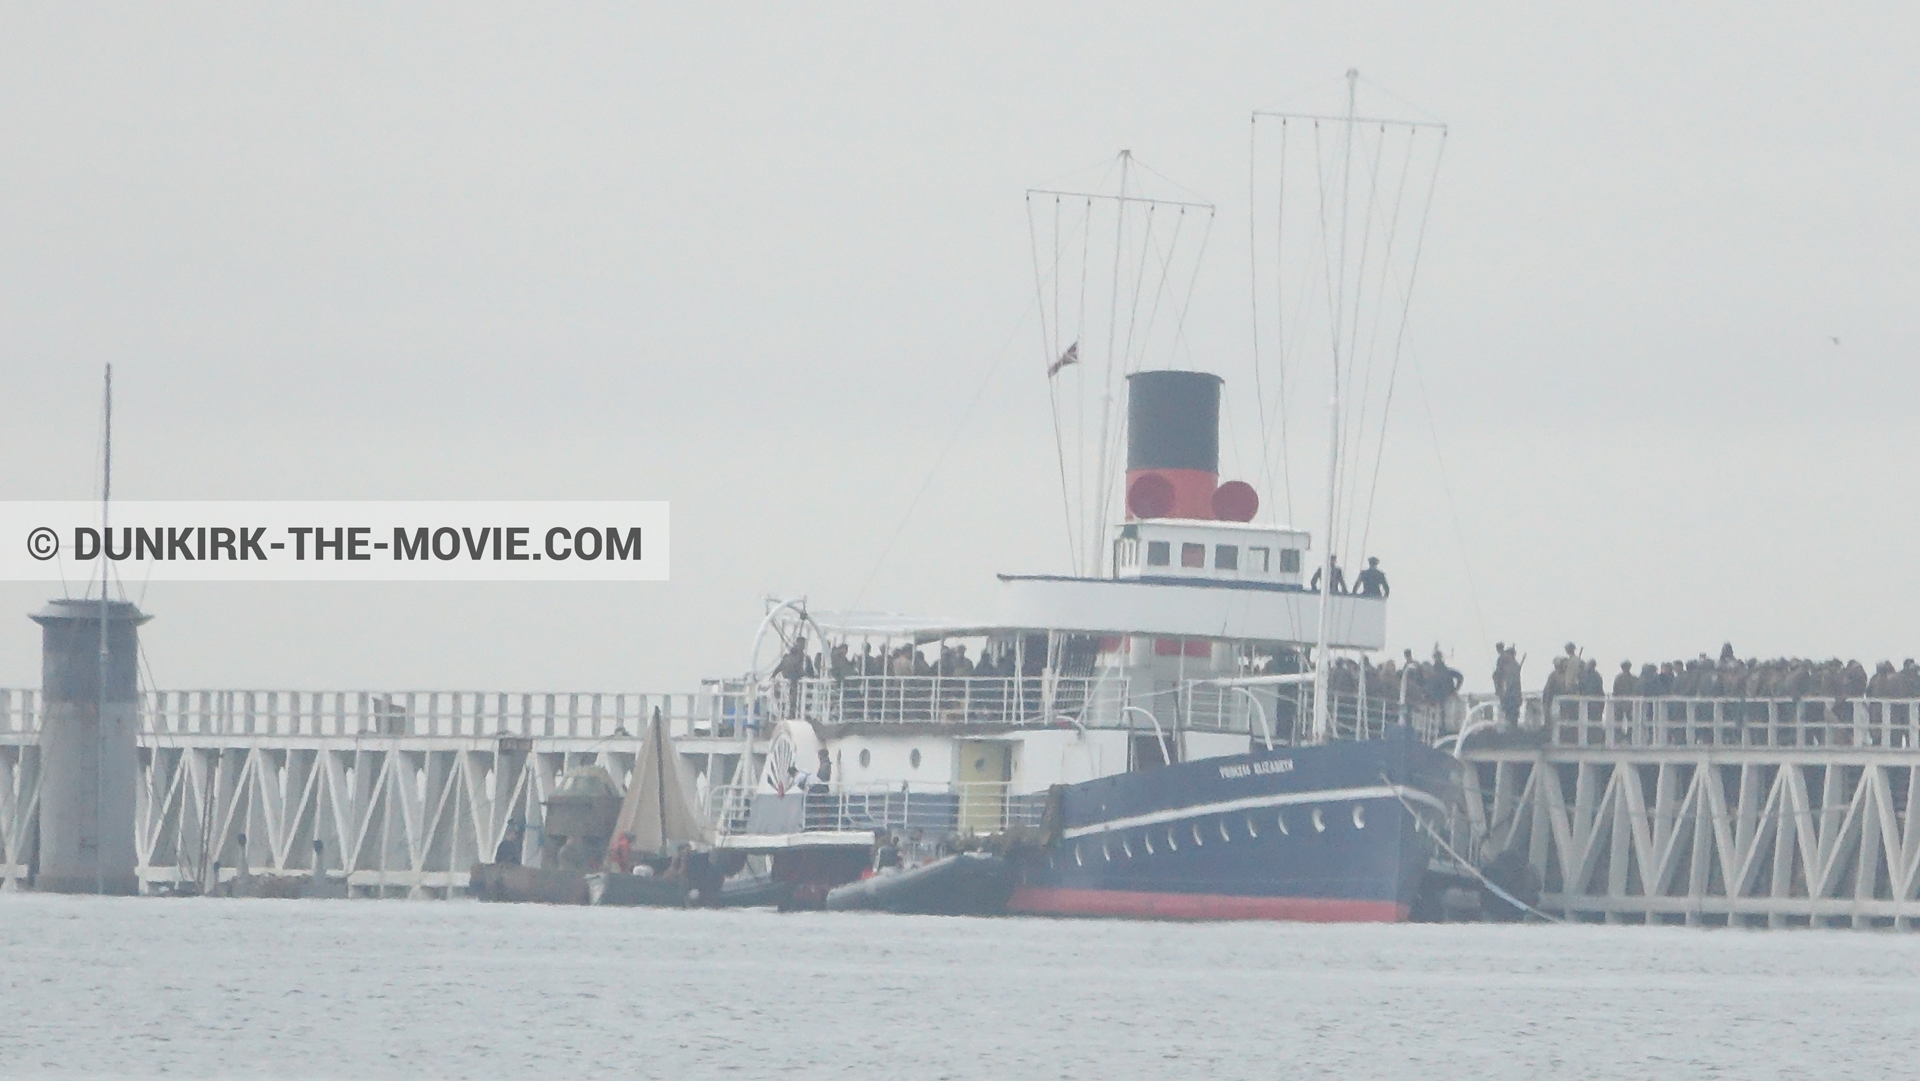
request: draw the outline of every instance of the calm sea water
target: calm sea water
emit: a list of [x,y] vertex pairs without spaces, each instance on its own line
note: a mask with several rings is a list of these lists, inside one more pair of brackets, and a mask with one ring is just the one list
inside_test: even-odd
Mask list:
[[1321,1077],[1403,1079],[1920,1077],[1920,936],[1830,931],[1783,932],[1548,926],[1337,926],[940,919],[851,914],[626,910],[447,903],[62,898],[0,894],[0,1076],[622,1077],[939,1078]]

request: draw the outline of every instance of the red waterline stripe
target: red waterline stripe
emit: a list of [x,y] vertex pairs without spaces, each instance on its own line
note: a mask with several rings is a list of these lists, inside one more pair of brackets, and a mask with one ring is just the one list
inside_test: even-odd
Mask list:
[[1209,920],[1257,919],[1314,922],[1400,922],[1408,919],[1408,907],[1395,902],[1340,899],[1244,896],[1032,887],[1020,887],[1009,902],[1009,911],[1037,914]]

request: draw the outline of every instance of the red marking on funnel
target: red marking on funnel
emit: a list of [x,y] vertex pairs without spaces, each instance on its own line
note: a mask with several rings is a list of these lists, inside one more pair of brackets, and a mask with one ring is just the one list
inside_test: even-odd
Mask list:
[[1250,522],[1256,514],[1259,506],[1259,498],[1254,488],[1245,482],[1235,480],[1221,485],[1212,493],[1211,502],[1214,517],[1221,521]]
[[1130,514],[1137,518],[1156,518],[1168,516],[1174,507],[1175,493],[1173,484],[1161,474],[1148,472],[1137,475],[1129,486],[1127,498],[1127,507]]

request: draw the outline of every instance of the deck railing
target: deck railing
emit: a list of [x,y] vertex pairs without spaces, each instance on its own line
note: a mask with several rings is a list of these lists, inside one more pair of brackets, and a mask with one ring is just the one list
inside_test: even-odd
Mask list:
[[1044,814],[1046,793],[1015,794],[1006,782],[905,782],[894,784],[847,784],[779,796],[766,789],[743,786],[721,786],[708,793],[708,816],[722,834],[880,831],[907,834],[922,832],[929,836],[993,833],[1016,827],[1039,827]]
[[[1172,686],[1109,676],[1063,677],[856,676],[772,682],[766,711],[775,717],[800,717],[821,724],[915,724],[1152,729],[1244,733],[1287,745],[1303,738],[1313,702],[1311,687],[1237,687],[1200,680]],[[1336,738],[1379,738],[1390,725],[1411,725],[1430,739],[1437,738],[1449,723],[1447,706],[1414,706],[1392,699],[1337,692],[1330,696],[1330,721]]]

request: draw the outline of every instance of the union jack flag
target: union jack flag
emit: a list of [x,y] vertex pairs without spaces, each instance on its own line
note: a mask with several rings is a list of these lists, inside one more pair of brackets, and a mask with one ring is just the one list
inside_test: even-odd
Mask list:
[[1079,363],[1077,340],[1065,350],[1056,361],[1049,365],[1047,372],[1047,376],[1052,379],[1062,368]]

